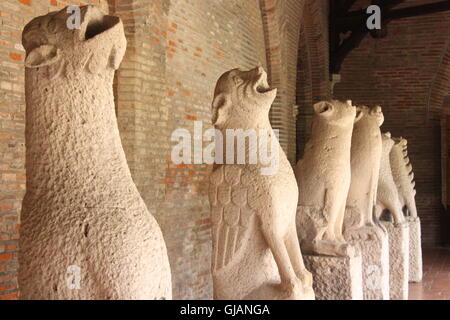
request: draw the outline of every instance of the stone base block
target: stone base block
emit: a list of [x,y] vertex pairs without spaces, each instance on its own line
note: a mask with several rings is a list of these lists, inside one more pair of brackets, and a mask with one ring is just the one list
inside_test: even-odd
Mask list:
[[421,234],[421,226],[420,219],[418,218],[409,217],[407,220],[409,225],[409,282],[418,282],[422,281],[423,272],[422,267],[422,257]]
[[383,222],[383,224],[387,229],[389,241],[390,277],[390,300],[408,300],[409,269],[409,223],[404,223],[399,225],[395,225],[391,222]]
[[313,286],[315,294],[317,300],[363,300],[362,279],[362,261],[359,254],[353,257],[338,257],[326,256],[304,255],[304,259],[306,267],[313,275]]
[[359,229],[354,232],[349,232],[346,238],[353,246],[360,248],[362,260],[362,270],[363,292],[364,300],[389,300],[389,250],[388,235],[383,229],[378,226],[373,226]]

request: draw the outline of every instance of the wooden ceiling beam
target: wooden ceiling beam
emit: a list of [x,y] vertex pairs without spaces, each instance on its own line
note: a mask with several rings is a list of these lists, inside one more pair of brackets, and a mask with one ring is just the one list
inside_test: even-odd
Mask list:
[[425,15],[441,12],[450,11],[450,0],[443,1],[421,5],[399,9],[393,10],[388,13],[388,19],[392,20]]
[[[349,12],[343,16],[337,17],[335,21],[337,27],[342,30],[344,29],[351,30],[352,27],[360,25],[365,25],[368,17],[366,10],[365,8],[364,10],[360,10]],[[385,1],[379,0],[375,0],[371,3],[380,7],[382,17],[388,14],[389,10],[400,4],[406,0],[388,0],[390,1],[384,0]]]
[[[398,9],[392,9],[406,0],[373,0],[371,4],[379,5],[381,10],[382,26],[382,30],[368,30],[366,24],[368,17],[366,10],[359,10],[348,12],[355,2],[352,0],[331,0],[330,9],[330,73],[339,73],[342,63],[350,52],[359,46],[364,37],[370,32],[373,37],[378,38],[385,36],[387,33],[387,26],[389,22],[393,20],[436,13],[450,10],[450,0],[441,1],[433,3]],[[351,33],[350,37],[341,42],[340,35],[350,31]]]

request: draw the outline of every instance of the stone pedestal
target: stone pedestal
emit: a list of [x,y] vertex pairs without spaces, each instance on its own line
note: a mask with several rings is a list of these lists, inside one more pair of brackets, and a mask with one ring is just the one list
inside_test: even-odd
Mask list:
[[377,226],[360,229],[359,231],[360,239],[346,239],[353,245],[360,249],[362,261],[362,280],[364,300],[389,300],[389,246],[387,233]]
[[387,229],[389,241],[390,277],[390,300],[408,300],[409,267],[409,225],[406,223],[396,225],[390,222],[382,222]]
[[422,258],[421,235],[421,225],[419,217],[410,217],[407,219],[409,226],[409,282],[418,282],[422,281],[423,272],[422,267]]
[[352,257],[317,256],[313,255],[304,255],[305,264],[308,270],[312,272],[313,276],[313,286],[315,294],[317,300],[363,300],[362,279],[362,263],[361,256],[359,253]]

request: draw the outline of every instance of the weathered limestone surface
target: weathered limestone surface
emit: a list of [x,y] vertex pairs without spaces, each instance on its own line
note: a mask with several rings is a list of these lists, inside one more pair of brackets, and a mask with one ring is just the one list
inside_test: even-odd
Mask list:
[[369,227],[371,228],[366,228],[364,234],[360,234],[365,237],[362,239],[356,239],[349,240],[349,243],[358,248],[361,253],[362,263],[362,280],[364,300],[389,300],[389,246],[387,233],[379,227]]
[[[213,260],[212,271],[214,287],[214,298],[222,300],[259,299],[314,299],[311,273],[306,270],[301,253],[295,223],[298,190],[293,171],[277,140],[275,147],[279,152],[278,170],[269,175],[262,175],[263,163],[249,164],[216,164],[210,177],[210,186],[209,195],[213,228]],[[212,121],[216,129],[223,133],[228,129],[252,129],[265,130],[272,138],[274,134],[267,115],[276,96],[276,89],[270,89],[267,82],[267,75],[261,67],[245,72],[236,69],[223,74],[218,81],[212,105]],[[240,152],[245,150],[234,150]]]
[[390,276],[390,300],[408,300],[409,266],[409,227],[407,223],[399,224],[394,224],[390,222],[383,222],[383,224],[387,229],[389,240],[389,258],[390,264],[389,268]]
[[307,269],[312,271],[313,275],[313,285],[317,300],[363,300],[362,271],[362,260],[360,254],[354,256],[341,257],[333,256],[304,255],[305,263]]
[[104,15],[94,6],[81,7],[82,29],[69,30],[66,26],[67,14],[65,9],[32,20],[23,31],[23,44],[26,50],[26,154],[27,188],[21,215],[19,284],[22,299],[171,299],[171,275],[165,244],[158,223],[148,211],[133,182],[122,147],[114,111],[113,78],[126,50],[126,40],[120,18]]
[[407,219],[409,226],[409,282],[418,282],[422,281],[423,273],[422,253],[421,240],[421,223],[419,217],[408,217]]
[[356,116],[356,109],[349,100],[345,103],[334,100],[321,102],[314,105],[315,114],[313,120],[311,138],[305,147],[304,156],[298,163],[296,167],[296,175],[299,188],[299,200],[297,214],[297,227],[301,246],[304,253],[320,255],[347,256],[352,255],[352,249],[345,240],[342,232],[346,201],[351,179],[350,158],[351,139],[354,122],[358,120]]

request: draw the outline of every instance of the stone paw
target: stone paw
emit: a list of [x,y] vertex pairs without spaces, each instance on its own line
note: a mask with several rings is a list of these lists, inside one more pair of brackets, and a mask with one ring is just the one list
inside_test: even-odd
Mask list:
[[[285,283],[280,284],[281,297],[279,297],[283,300],[314,300],[314,292],[312,288],[312,284],[308,285],[300,279],[297,278]],[[312,276],[311,281],[312,283]]]
[[331,241],[321,240],[317,241],[313,244],[314,248],[314,254],[318,255],[337,256],[354,256],[354,247],[345,242],[337,241]]
[[356,229],[350,230],[346,233],[346,239],[349,241],[364,241],[380,239],[386,232],[384,228],[380,226],[372,225],[374,226],[367,226]]
[[305,269],[301,272],[301,273],[299,277],[306,288],[307,287],[311,287],[313,284],[313,278],[312,273]]
[[338,256],[354,256],[355,252],[354,247],[347,243],[341,243],[337,245],[336,251]]

